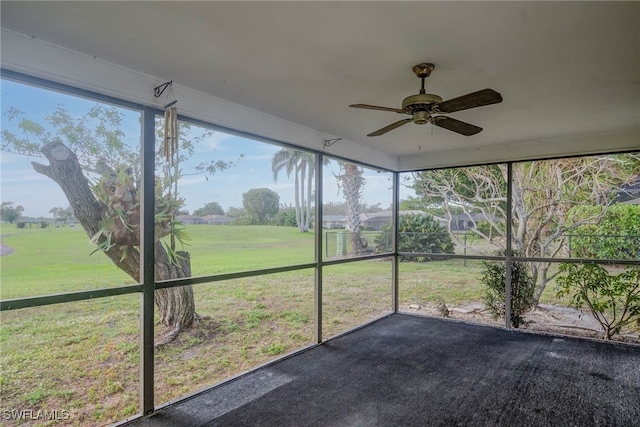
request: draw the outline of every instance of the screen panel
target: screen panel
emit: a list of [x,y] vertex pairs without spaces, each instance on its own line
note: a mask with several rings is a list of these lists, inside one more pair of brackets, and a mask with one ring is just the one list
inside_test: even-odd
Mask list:
[[0,327],[2,346],[0,357],[2,367],[0,395],[2,400],[4,425],[101,425],[113,423],[140,413],[139,379],[139,295],[127,295],[79,302],[75,302],[3,312]]
[[[198,318],[192,327],[184,330],[170,343],[155,350],[155,399],[157,404],[162,404],[207,387],[289,353],[312,343],[314,334],[313,315],[314,276],[312,270],[296,271],[200,284],[193,287],[195,306]],[[159,339],[168,331],[160,323],[159,327]]]
[[[168,157],[158,155],[156,169],[163,182],[162,195],[175,201],[176,205],[167,207],[174,219],[164,230],[162,241],[167,252],[188,253],[191,268],[190,275],[198,276],[251,270],[314,262],[314,244],[312,215],[314,211],[315,157],[312,153],[261,142],[224,133],[199,125],[178,121],[179,150]],[[164,153],[163,138],[158,138],[158,153]],[[157,123],[160,135],[164,135],[163,117]]]
[[384,245],[391,230],[393,190],[393,175],[389,172],[380,171],[353,163],[326,157],[323,174],[323,217],[322,221],[323,235],[323,258],[328,259],[337,259],[392,251]]
[[365,260],[323,267],[323,327],[322,334],[325,339],[351,329],[379,317],[392,312],[391,291],[392,287],[391,270],[392,266],[390,257],[373,260]]
[[[3,79],[1,192],[2,196],[2,295],[2,299],[52,294],[127,285],[138,282],[139,268],[135,258],[139,217],[138,183],[141,166],[140,150],[141,112]],[[126,252],[114,244],[126,243],[131,250],[125,262]]]

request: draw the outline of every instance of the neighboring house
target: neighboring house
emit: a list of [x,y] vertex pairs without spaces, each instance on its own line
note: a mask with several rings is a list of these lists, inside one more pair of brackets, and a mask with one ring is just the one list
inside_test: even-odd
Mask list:
[[392,218],[392,211],[379,211],[381,212],[368,213],[364,213],[360,214],[360,220],[361,226],[363,230],[380,230],[387,224],[391,222]]
[[618,202],[628,204],[640,204],[640,176],[635,181],[629,184],[623,186],[618,190],[617,199]]
[[222,215],[207,215],[202,217],[206,224],[211,225],[226,225],[230,224],[233,220],[233,218]]
[[178,215],[177,217],[176,215],[176,220],[181,222],[181,223],[185,225],[189,225],[206,224],[205,220],[201,217],[193,215]]
[[[392,218],[392,211],[381,211],[370,213],[360,213],[360,219],[361,225],[363,230],[373,230],[378,231],[391,222]],[[462,214],[454,215],[451,221],[451,230],[468,230],[474,228],[474,223],[477,224],[487,219],[485,215],[481,213],[474,213],[470,214]],[[323,228],[328,229],[344,229],[346,222],[346,215],[323,215]],[[398,212],[400,216],[407,215],[428,215],[424,212],[419,210],[406,210]],[[448,221],[446,218],[434,217],[443,227],[448,228]]]
[[474,223],[476,227],[480,222],[487,220],[487,218],[484,214],[480,213],[474,213],[470,214],[462,214],[454,215],[451,221],[451,230],[468,230],[474,228]]
[[325,229],[344,229],[346,222],[346,215],[324,215],[322,221],[322,227]]
[[230,224],[233,220],[232,218],[221,215],[207,215],[202,217],[194,215],[180,215],[175,217],[176,219],[186,225],[226,225]]
[[[381,230],[384,226],[392,221],[392,211],[379,211],[381,212],[368,213],[364,213],[360,215],[361,223],[363,229],[368,230]],[[418,210],[403,210],[399,212],[399,216],[408,215],[426,215],[425,212]]]
[[[362,230],[373,230],[377,231],[382,229],[387,224],[391,222],[392,218],[392,211],[378,211],[380,212],[364,213],[360,213],[360,219]],[[323,228],[328,229],[344,229],[346,224],[346,215],[323,215]],[[424,211],[414,210],[408,210],[406,211],[399,211],[399,215],[412,215],[416,214],[421,215],[425,215]]]

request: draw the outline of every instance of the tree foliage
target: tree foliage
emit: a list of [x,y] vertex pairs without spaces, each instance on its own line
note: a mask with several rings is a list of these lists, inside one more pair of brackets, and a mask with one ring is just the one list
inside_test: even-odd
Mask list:
[[604,330],[604,339],[610,339],[617,334],[626,326],[635,324],[640,326],[640,287],[640,270],[637,266],[628,268],[619,274],[612,274],[602,266],[595,264],[571,264],[565,263],[560,266],[560,274],[556,279],[558,287],[558,297],[570,296],[573,306],[579,310],[586,306]]
[[280,207],[278,212],[272,221],[273,225],[279,226],[294,227],[298,226],[296,218],[296,213],[295,208],[291,207]]
[[230,217],[235,219],[237,218],[241,218],[246,216],[246,212],[244,208],[232,207],[230,207],[227,211],[226,215]]
[[[446,228],[442,227],[431,215],[410,214],[412,215],[400,215],[398,223],[398,252],[405,252],[443,254],[450,254],[454,253],[454,244]],[[374,240],[377,252],[387,252],[392,250],[391,243],[392,226],[390,222],[382,228],[380,233]],[[410,259],[424,262],[429,257],[419,257]]]
[[584,224],[576,228],[571,232],[570,249],[572,257],[585,258],[636,260],[640,259],[640,205],[624,204],[616,204],[609,207],[603,215],[599,215],[601,207],[597,206],[577,206],[569,211],[569,221],[576,220],[587,217],[599,217],[596,224]]
[[193,215],[199,216],[216,215],[224,215],[225,213],[223,208],[216,202],[208,202],[201,208],[194,210]]
[[[514,250],[526,257],[537,257],[552,258],[565,253],[570,232],[583,224],[596,223],[616,197],[618,188],[636,178],[640,173],[640,161],[637,154],[622,154],[517,163],[513,164],[513,195],[512,199],[513,241]],[[413,174],[410,184],[428,205],[441,205],[450,224],[449,230],[454,240],[460,243],[451,226],[455,209],[461,209],[473,223],[471,231],[499,248],[505,249],[507,209],[507,164],[429,171]],[[529,266],[536,285],[534,301],[538,301],[547,284],[557,274],[550,272],[550,262],[531,262]],[[599,206],[600,210],[592,216],[567,221],[567,214],[575,206],[587,203]],[[482,227],[477,226],[480,221],[486,222]]]
[[15,207],[13,202],[2,202],[0,208],[0,220],[7,222],[12,223],[16,222],[21,216],[24,211],[23,207],[19,205]]
[[70,205],[66,208],[56,207],[51,208],[48,212],[53,215],[55,221],[64,223],[73,218],[73,210]]
[[243,206],[247,214],[249,220],[251,224],[267,224],[273,219],[278,212],[279,208],[279,195],[275,192],[267,188],[256,188],[248,191],[242,195],[243,199]]
[[276,182],[281,171],[285,171],[287,178],[294,174],[294,192],[295,219],[299,230],[306,233],[309,229],[312,213],[313,184],[315,175],[315,155],[312,153],[288,148],[284,148],[274,154],[272,158],[272,169],[274,182]]

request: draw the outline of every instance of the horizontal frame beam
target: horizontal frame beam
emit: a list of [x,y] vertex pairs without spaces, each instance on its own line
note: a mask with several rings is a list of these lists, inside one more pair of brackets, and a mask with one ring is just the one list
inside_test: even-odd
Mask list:
[[87,300],[115,296],[142,292],[143,286],[141,285],[126,286],[93,290],[56,294],[42,296],[12,299],[0,301],[0,311],[4,311],[55,304],[77,301]]

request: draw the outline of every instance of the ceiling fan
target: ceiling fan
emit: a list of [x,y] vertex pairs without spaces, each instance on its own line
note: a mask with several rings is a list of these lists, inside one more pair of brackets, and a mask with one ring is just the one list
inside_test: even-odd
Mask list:
[[417,124],[424,124],[429,123],[466,136],[474,135],[480,132],[482,128],[441,114],[454,112],[502,102],[502,96],[497,92],[491,89],[484,89],[445,101],[439,96],[425,93],[425,78],[429,76],[435,67],[433,63],[421,63],[411,68],[417,77],[421,79],[421,87],[419,94],[408,96],[403,100],[401,109],[365,104],[352,104],[348,107],[394,112],[413,116],[393,123],[367,135],[371,137],[382,135],[412,121]]

